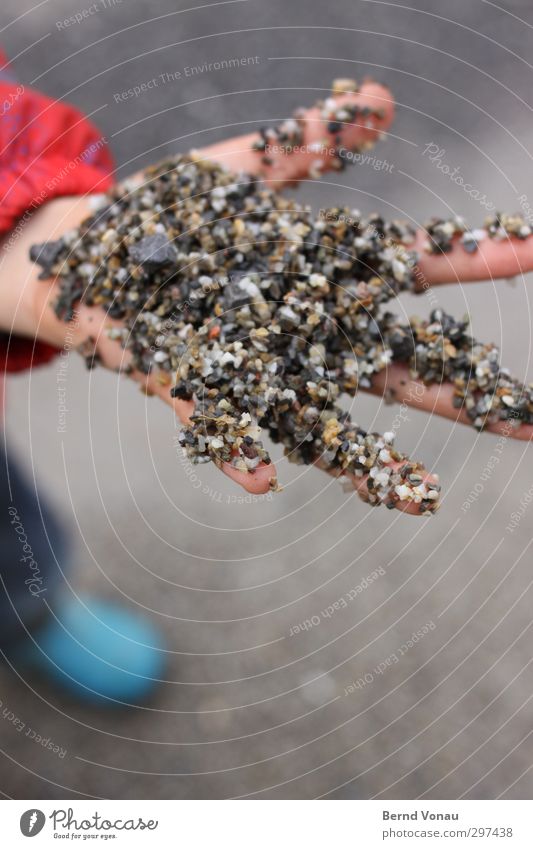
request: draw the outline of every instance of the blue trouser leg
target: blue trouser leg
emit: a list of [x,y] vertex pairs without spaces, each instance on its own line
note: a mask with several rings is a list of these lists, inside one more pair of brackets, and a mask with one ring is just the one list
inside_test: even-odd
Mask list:
[[44,676],[51,682],[81,699],[108,706],[140,703],[150,694],[164,673],[165,653],[161,636],[150,623],[118,606],[93,599],[81,600],[70,594],[66,599],[55,600],[66,580],[62,572],[66,561],[66,548],[60,526],[30,482],[0,448],[0,658]]
[[16,462],[6,456],[4,449],[0,446],[0,648],[4,649],[17,643],[30,631],[47,617],[46,599],[50,602],[64,581],[61,573],[65,567],[66,543],[60,524],[34,486],[21,472]]

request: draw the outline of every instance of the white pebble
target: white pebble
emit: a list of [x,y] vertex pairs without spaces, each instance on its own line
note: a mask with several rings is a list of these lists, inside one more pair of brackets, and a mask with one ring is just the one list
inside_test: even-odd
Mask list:
[[413,498],[413,493],[411,488],[404,484],[395,487],[395,492],[399,497],[401,501],[410,500]]

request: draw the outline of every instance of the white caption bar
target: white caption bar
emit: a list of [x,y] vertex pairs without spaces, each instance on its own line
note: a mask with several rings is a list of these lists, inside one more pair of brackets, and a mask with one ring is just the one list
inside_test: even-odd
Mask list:
[[500,847],[504,849],[531,849],[533,845],[533,827],[531,823],[531,804],[527,801],[355,801],[97,801],[9,801],[0,802],[0,823],[1,845],[7,847],[45,847],[77,844],[81,845],[149,847],[217,847],[232,849],[272,849],[301,846],[310,849],[334,846],[363,848],[404,846],[413,849],[428,847]]

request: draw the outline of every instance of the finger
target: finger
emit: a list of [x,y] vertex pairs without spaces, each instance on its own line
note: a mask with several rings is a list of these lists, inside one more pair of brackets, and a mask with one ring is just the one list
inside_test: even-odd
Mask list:
[[340,477],[350,488],[355,489],[363,500],[375,506],[384,505],[391,509],[397,507],[412,513],[423,514],[435,511],[438,507],[440,488],[436,477],[429,474],[420,463],[407,457],[394,447],[394,433],[390,432],[382,435],[364,430],[352,420],[350,414],[334,404],[332,400],[317,404],[318,398],[327,398],[328,385],[323,382],[316,386],[300,387],[295,405],[288,410],[286,405],[275,411],[275,441],[283,443],[290,461],[314,464],[335,477]]
[[[90,360],[97,354],[100,361],[109,369],[124,372],[139,384],[148,395],[156,395],[171,407],[182,424],[187,424],[194,409],[194,402],[170,397],[171,378],[168,373],[154,370],[147,374],[135,369],[130,370],[131,352],[123,348],[117,339],[110,336],[110,331],[122,331],[123,327],[120,321],[110,319],[103,308],[80,305],[77,312],[75,325],[62,325],[70,328],[70,346],[76,348]],[[264,494],[276,485],[276,471],[274,465],[261,464],[251,472],[244,473],[227,463],[220,463],[220,469],[232,480],[252,494]],[[54,317],[49,321],[60,322]],[[51,289],[48,297],[53,297]]]
[[[408,495],[397,496],[397,487],[394,492],[394,508],[406,513],[413,515],[429,515],[437,510],[439,506],[439,501],[430,502],[419,500],[419,496],[415,495],[418,489],[425,488],[426,492],[436,493],[440,491],[439,479],[436,474],[430,474],[422,467],[418,464],[417,469],[417,473],[422,477],[422,481],[417,486],[412,488],[413,495],[407,494]],[[368,484],[370,479],[367,477],[361,481],[352,476],[350,477],[361,498],[366,501],[369,495]],[[391,466],[392,473],[399,474],[404,464],[393,463]],[[405,483],[397,485],[401,488],[405,488]]]
[[[358,387],[347,381],[346,389],[352,392],[359,388],[379,394],[398,403],[420,408],[454,420],[471,424],[479,430],[485,429],[526,440],[530,440],[533,423],[533,384],[525,384],[512,376],[499,362],[499,351],[495,345],[480,343],[471,336],[467,319],[456,320],[441,309],[432,310],[429,321],[413,317],[407,325],[401,324],[390,312],[376,319],[377,337],[380,341],[370,362],[361,364]],[[393,365],[384,371],[381,363],[393,360]]]
[[[391,94],[387,88],[374,81],[364,81],[357,92],[331,94],[324,106],[316,105],[309,109],[298,111],[289,125],[286,120],[269,134],[268,130],[262,134],[256,132],[230,139],[202,149],[198,152],[201,156],[218,162],[230,170],[258,175],[277,188],[342,166],[343,162],[350,162],[350,153],[371,147],[390,125],[394,116],[394,102]],[[293,152],[287,152],[292,142],[297,146]],[[265,143],[266,149],[257,149]]]
[[415,275],[418,290],[423,289],[427,285],[437,285],[457,282],[504,278],[508,278],[533,270],[533,240],[529,224],[515,215],[511,220],[515,223],[514,229],[523,233],[521,237],[508,233],[503,229],[498,230],[495,226],[454,235],[446,246],[445,252],[441,252],[435,242],[425,229],[418,231],[412,247],[418,254],[417,264],[419,275]]
[[[414,463],[405,458],[401,462],[391,461],[384,464],[381,469],[390,472],[389,484],[386,489],[376,490],[375,479],[368,474],[359,477],[352,473],[328,466],[323,460],[319,460],[314,464],[332,476],[345,480],[348,488],[353,488],[365,502],[374,504],[383,503],[391,509],[397,509],[413,515],[427,515],[438,510],[438,494],[440,490],[438,475],[428,473],[419,463]],[[415,475],[417,479],[415,483],[411,480]]]
[[[274,464],[261,463],[254,469],[244,473],[227,462],[221,462],[218,466],[224,474],[251,494],[263,494],[276,487],[277,483],[276,470]],[[149,375],[145,375],[138,371],[134,370],[131,376],[143,385],[149,393],[157,395],[166,403],[172,406],[181,423],[185,425],[190,423],[190,417],[194,411],[194,402],[172,398],[169,391],[171,383],[170,376],[166,373],[152,371]]]
[[[422,410],[460,423],[472,425],[472,421],[464,408],[455,406],[456,392],[454,385],[449,382],[427,385],[411,376],[409,366],[404,363],[394,363],[393,365],[374,376],[371,388],[363,390],[376,395],[387,397],[394,403]],[[533,426],[512,418],[487,423],[484,429],[492,433],[526,441],[533,439]]]
[[270,490],[277,488],[277,478],[275,466],[272,463],[268,465],[262,463],[252,472],[242,472],[232,466],[228,463],[221,463],[220,468],[225,475],[245,489],[249,493],[257,495],[266,493]]

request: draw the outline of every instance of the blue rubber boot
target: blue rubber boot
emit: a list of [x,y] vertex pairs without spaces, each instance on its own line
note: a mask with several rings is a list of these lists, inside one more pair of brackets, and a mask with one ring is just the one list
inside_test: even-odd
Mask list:
[[29,665],[53,683],[82,701],[118,707],[142,703],[151,695],[163,673],[165,665],[165,654],[161,637],[148,621],[110,603],[85,598],[80,601],[71,599],[54,609],[54,614],[34,635],[34,642],[29,640],[18,654],[19,663]]

